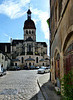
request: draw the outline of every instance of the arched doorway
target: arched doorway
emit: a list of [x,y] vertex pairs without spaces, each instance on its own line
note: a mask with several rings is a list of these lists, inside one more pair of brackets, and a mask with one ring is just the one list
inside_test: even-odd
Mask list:
[[64,64],[64,73],[67,74],[73,67],[73,31],[70,33],[69,33],[65,40],[63,48],[64,62],[63,60]]
[[43,65],[44,67],[44,62]]
[[73,70],[73,30],[72,32],[68,34],[65,40],[63,48],[63,54],[64,58],[63,56],[64,60],[63,62],[64,66],[64,76],[68,77],[66,78],[68,79],[64,82],[66,82],[67,80],[68,84],[73,85],[73,76],[72,78]]
[[67,74],[73,67],[73,43],[71,43],[65,51],[64,54],[64,72]]
[[29,63],[29,66],[31,66],[31,63]]
[[55,61],[55,79],[60,78],[60,57],[59,52],[56,56]]
[[57,49],[54,56],[54,66],[55,68],[54,73],[55,81],[55,85],[60,88],[61,87],[60,84],[60,79],[59,81],[60,77],[60,55]]

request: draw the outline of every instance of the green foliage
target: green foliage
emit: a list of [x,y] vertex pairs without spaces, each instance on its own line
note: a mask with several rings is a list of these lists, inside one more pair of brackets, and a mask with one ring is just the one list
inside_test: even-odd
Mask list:
[[64,100],[73,100],[73,71],[72,70],[70,71],[66,74],[64,75],[63,79],[61,79],[62,92],[65,98]]
[[49,20],[51,19],[47,19],[47,23],[49,27]]
[[60,95],[62,93],[59,91],[57,91],[57,95]]

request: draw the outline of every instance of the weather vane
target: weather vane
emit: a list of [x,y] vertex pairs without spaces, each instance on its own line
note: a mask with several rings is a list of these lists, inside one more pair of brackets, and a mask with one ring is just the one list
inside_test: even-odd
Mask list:
[[29,4],[29,10],[30,8],[30,2]]

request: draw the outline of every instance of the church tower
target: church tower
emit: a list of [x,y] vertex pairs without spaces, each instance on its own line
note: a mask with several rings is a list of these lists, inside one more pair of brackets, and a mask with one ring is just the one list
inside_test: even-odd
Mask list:
[[24,28],[23,26],[24,34],[24,41],[26,41],[31,40],[36,42],[36,29],[35,24],[33,20],[31,20],[31,15],[32,11],[31,13],[30,9],[28,9],[27,14],[27,19],[24,23]]

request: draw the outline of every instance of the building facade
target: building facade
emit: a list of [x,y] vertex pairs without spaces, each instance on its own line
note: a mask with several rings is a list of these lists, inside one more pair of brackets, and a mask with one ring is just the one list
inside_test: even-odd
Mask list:
[[0,50],[0,66],[5,69],[7,69],[7,67],[10,67],[11,61],[11,60],[5,53]]
[[24,33],[24,39],[22,40],[15,40],[11,39],[11,43],[9,43],[9,49],[8,47],[5,43],[4,48],[1,48],[5,50],[4,51],[5,53],[8,49],[9,51],[9,55],[7,51],[7,53],[11,58],[12,59],[12,63],[17,66],[22,66],[20,67],[29,66],[27,67],[34,66],[49,66],[49,58],[47,54],[47,44],[44,42],[36,42],[36,27],[34,22],[31,18],[31,13],[30,9],[28,9],[27,14],[27,19],[24,23],[23,29]]
[[51,32],[50,36],[51,38],[50,42],[50,46],[51,62],[51,79],[54,84],[58,83],[57,82],[57,78],[59,79],[63,77],[65,73],[68,73],[73,67],[73,12],[72,14],[73,10],[73,0],[50,0],[50,34]]

